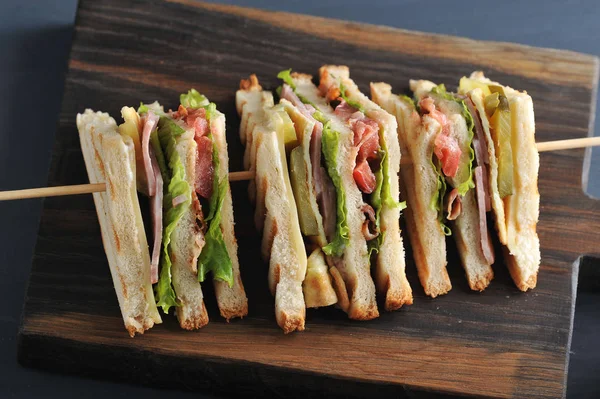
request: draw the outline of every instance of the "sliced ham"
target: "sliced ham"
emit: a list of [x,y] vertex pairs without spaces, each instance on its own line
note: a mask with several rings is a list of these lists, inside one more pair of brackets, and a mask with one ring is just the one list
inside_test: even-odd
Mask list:
[[148,195],[150,199],[151,214],[153,237],[153,245],[150,268],[151,283],[154,284],[158,282],[158,268],[160,257],[160,251],[162,242],[163,220],[163,214],[162,210],[163,202],[163,181],[159,166],[152,148],[150,146],[150,137],[152,132],[157,128],[159,117],[149,110],[143,121],[142,135],[141,140],[141,149],[145,174],[146,174],[148,185]]
[[363,116],[363,114],[343,100],[342,100],[339,105],[335,108],[335,114],[341,119],[345,121],[349,121],[352,117],[352,116],[358,112],[357,118],[359,118]]
[[461,198],[459,194],[458,189],[454,188],[447,196],[446,198],[447,220],[455,220],[459,216],[462,211],[462,203]]
[[149,151],[153,173],[156,183],[156,190],[154,196],[150,197],[151,211],[151,216],[153,228],[153,247],[151,261],[151,283],[154,284],[158,282],[158,269],[160,257],[160,251],[162,242],[163,226],[163,181],[159,166],[152,148],[150,148]]
[[478,165],[482,167],[482,178],[484,194],[484,199],[486,212],[491,211],[491,200],[489,192],[488,177],[487,170],[489,166],[489,155],[486,146],[486,142],[480,116],[471,99],[467,96],[461,96],[473,118],[475,130],[475,135],[473,139],[473,146],[476,160]]
[[477,199],[477,203],[479,212],[479,232],[482,251],[485,258],[490,264],[494,264],[494,253],[492,244],[490,241],[488,233],[487,220],[485,206],[485,195],[483,187],[483,169],[481,166],[477,166],[474,170],[475,183],[475,187]]
[[315,120],[315,124],[311,135],[309,152],[311,160],[313,183],[317,202],[322,219],[325,235],[328,241],[332,240],[335,233],[337,216],[336,211],[336,194],[334,185],[329,177],[325,168],[321,166],[321,162],[322,152],[321,148],[322,144],[322,134],[323,124]]
[[[476,159],[479,165],[489,164],[489,155],[485,148],[485,137],[480,117],[471,99],[467,96],[460,96],[467,106],[468,111],[471,113],[474,123],[475,133],[473,142]],[[475,141],[477,141],[477,146],[475,142]]]
[[362,231],[363,235],[367,241],[369,241],[376,238],[380,233],[376,223],[376,217],[374,209],[368,204],[364,204],[360,210],[365,214],[366,217],[362,227]]
[[148,186],[148,196],[153,197],[156,193],[156,183],[155,174],[153,170],[150,154],[149,142],[151,133],[156,129],[158,123],[159,117],[151,111],[148,111],[144,123],[142,133],[141,147],[144,167],[144,170],[147,178]]
[[324,230],[327,240],[330,242],[334,237],[336,229],[337,216],[336,207],[336,191],[334,186],[324,167],[320,166],[319,168],[321,177],[323,181],[323,190],[317,198],[318,205],[322,216]]
[[441,125],[442,129],[441,133],[437,135],[434,144],[434,152],[441,164],[444,175],[450,177],[454,177],[458,170],[461,154],[461,150],[456,139],[450,136],[449,126],[449,122],[445,115],[440,111],[436,109],[433,98],[429,97],[424,97],[419,102],[419,106],[423,113],[428,115],[433,118]]
[[309,104],[304,104],[289,85],[283,84],[281,92],[280,97],[287,100],[293,104],[305,117],[316,122],[311,114],[316,110]]

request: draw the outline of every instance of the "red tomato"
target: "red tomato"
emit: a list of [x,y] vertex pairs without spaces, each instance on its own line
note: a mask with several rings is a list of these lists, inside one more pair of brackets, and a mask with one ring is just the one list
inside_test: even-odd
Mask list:
[[353,172],[353,177],[360,190],[364,193],[368,194],[372,193],[375,188],[376,184],[376,178],[369,165],[366,160],[361,160],[356,166]]

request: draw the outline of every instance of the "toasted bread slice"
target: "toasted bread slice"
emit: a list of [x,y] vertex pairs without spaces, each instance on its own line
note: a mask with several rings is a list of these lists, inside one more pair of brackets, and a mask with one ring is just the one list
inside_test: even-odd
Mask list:
[[132,337],[137,333],[142,334],[156,323],[162,322],[157,309],[150,279],[150,256],[136,190],[135,150],[131,137],[123,137],[118,133],[115,120],[105,113],[97,112],[88,109],[83,113],[76,116],[82,150],[90,183],[106,183],[107,188],[106,192],[94,193],[93,196],[100,225],[102,238],[119,304],[126,329]]
[[298,220],[297,211],[289,179],[283,139],[280,134],[269,122],[268,113],[273,104],[271,93],[263,92],[255,77],[241,83],[240,89],[236,94],[236,103],[242,119],[241,134],[245,136],[246,145],[251,146],[248,166],[255,169],[256,199],[256,210],[255,219],[263,228],[262,252],[264,258],[269,260],[269,287],[275,298],[275,309],[277,322],[285,333],[304,330],[306,310],[302,288],[302,283],[306,275],[307,259]]
[[[272,93],[268,91],[263,91],[255,75],[251,75],[249,79],[241,81],[240,88],[236,93],[236,108],[241,120],[240,123],[240,138],[245,147],[243,162],[244,169],[255,172],[256,168],[254,161],[256,157],[255,154],[256,147],[252,141],[253,137],[252,133],[257,123],[262,123],[265,117],[264,109],[272,107],[274,102]],[[264,220],[264,209],[260,209],[257,205],[255,215],[255,225],[258,231],[262,231]],[[250,181],[248,187],[249,200],[255,205],[257,195],[255,181]]]
[[[296,93],[311,102],[324,116],[331,124],[331,129],[339,134],[340,142],[337,153],[336,169],[341,178],[341,184],[346,196],[345,206],[348,228],[349,243],[344,250],[342,257],[334,262],[337,269],[343,279],[335,278],[337,296],[341,304],[346,302],[340,298],[348,297],[349,303],[345,310],[350,318],[358,320],[369,320],[379,316],[375,295],[375,286],[370,273],[370,264],[366,241],[362,233],[362,227],[365,220],[365,216],[361,209],[365,203],[353,177],[353,172],[356,160],[356,151],[352,144],[353,140],[353,133],[335,114],[324,98],[320,94],[318,88],[311,82],[312,76],[304,74],[292,73],[292,78],[296,87]],[[342,281],[345,287],[339,286]]]
[[[232,263],[233,275],[233,286],[231,287],[225,282],[213,279],[217,301],[222,317],[228,320],[232,318],[246,316],[248,312],[248,303],[241,277],[238,255],[238,248],[234,228],[234,218],[231,191],[227,182],[227,191],[221,209],[222,214],[220,226],[228,253]],[[225,130],[225,117],[222,113],[215,111],[210,121],[210,127],[213,141],[218,150],[219,158],[219,170],[214,171],[220,182],[224,180],[228,182],[229,174],[229,163]]]
[[[377,289],[385,298],[385,309],[389,311],[398,309],[405,304],[412,304],[412,291],[405,274],[405,253],[399,225],[400,211],[399,205],[395,206],[383,201],[380,217],[380,228],[383,239],[376,258],[375,280]],[[348,99],[360,105],[364,110],[366,116],[376,121],[380,128],[380,146],[386,149],[386,156],[383,161],[389,174],[389,179],[387,183],[393,201],[399,202],[399,181],[398,177],[401,155],[398,140],[396,119],[374,102],[361,93],[354,81],[349,77],[349,70],[347,66],[340,66],[326,65],[319,69],[321,85],[330,88],[345,89],[345,94]]]
[[439,131],[439,125],[432,124],[429,119],[422,124],[420,116],[416,111],[412,101],[392,94],[391,86],[385,83],[371,83],[371,94],[373,101],[396,117],[398,125],[398,136],[402,154],[412,159],[412,164],[403,165],[400,169],[401,177],[400,182],[402,199],[407,201],[407,207],[404,213],[408,228],[408,233],[420,281],[426,294],[433,297],[447,293],[452,288],[446,268],[446,245],[445,236],[438,221],[437,211],[431,205],[431,200],[437,191],[437,176],[431,164],[435,137]]
[[[468,190],[462,198],[462,212],[451,224],[460,257],[471,289],[481,291],[488,286],[493,277],[493,271],[491,267],[494,261],[493,252],[490,260],[485,258],[479,228],[479,212],[475,196],[475,188]],[[457,180],[463,174],[462,168],[465,174],[473,173],[469,170],[470,160],[473,152],[471,148],[472,134],[469,130],[463,112],[463,106],[454,100],[447,99],[434,95],[436,107],[444,114],[448,121],[449,135],[456,140],[461,150],[459,169],[455,177],[446,179],[451,187],[457,188],[461,182]],[[415,94],[419,93],[420,98],[429,95],[425,88],[431,89],[436,84],[428,81],[410,81],[411,88]],[[430,114],[423,115],[423,120],[430,119],[429,123],[441,125]],[[489,229],[485,229],[486,239],[490,241]]]
[[[297,203],[301,200],[306,200],[312,212],[305,213],[297,206],[300,228],[304,235],[303,224],[312,226],[317,234],[305,235],[309,240],[321,248],[327,244],[323,223],[323,219],[319,209],[313,176],[313,166],[311,160],[311,142],[315,126],[317,122],[308,118],[291,103],[284,99],[280,99],[280,105],[290,118],[300,142],[297,148],[300,152],[306,174],[302,181],[291,186]],[[338,302],[328,267],[322,267],[326,265],[323,252],[319,249],[314,251],[308,259],[307,274],[303,284],[303,291],[307,308],[316,308],[330,306]],[[299,196],[306,196],[307,198],[300,199]],[[309,219],[310,215],[314,215],[314,219]],[[316,166],[322,168],[321,164]]]
[[[525,92],[519,92],[507,86],[502,86],[510,105],[512,133],[511,140],[514,161],[513,170],[514,193],[504,199],[500,198],[498,187],[498,165],[490,129],[490,123],[483,107],[483,93],[479,88],[468,93],[479,111],[486,138],[488,153],[490,158],[489,179],[490,190],[497,229],[501,243],[505,245],[505,259],[511,275],[517,287],[523,291],[535,288],[541,258],[538,235],[536,231],[539,214],[539,193],[537,183],[539,167],[539,156],[535,142],[535,124],[532,98]],[[489,84],[501,85],[486,78],[482,72],[476,71],[471,74],[470,78]]]
[[[181,217],[171,235],[172,283],[180,305],[175,310],[181,327],[188,330],[198,329],[207,324],[209,320],[207,311],[204,304],[201,286],[198,280],[196,268],[198,258],[205,243],[203,234],[197,220],[202,220],[202,209],[195,192],[191,190],[192,201]],[[189,130],[177,139],[176,150],[184,167],[186,182],[194,188],[196,169],[197,145],[193,138],[193,131]]]

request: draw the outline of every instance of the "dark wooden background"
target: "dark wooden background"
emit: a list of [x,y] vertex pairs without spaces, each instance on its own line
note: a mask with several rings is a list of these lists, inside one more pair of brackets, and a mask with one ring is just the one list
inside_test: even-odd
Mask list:
[[[514,288],[501,262],[495,265],[496,278],[483,295],[470,292],[455,253],[451,250],[449,268],[454,289],[449,295],[433,300],[424,297],[407,251],[409,280],[415,292],[415,305],[367,323],[349,322],[335,308],[308,312],[306,333],[283,336],[273,320],[273,301],[266,286],[266,269],[256,250],[258,244],[243,182],[233,189],[242,272],[250,302],[250,318],[228,324],[219,319],[213,295],[207,291],[210,325],[196,334],[180,331],[171,317],[144,336],[131,340],[124,331],[102,248],[92,197],[54,198],[45,201],[20,338],[20,359],[26,365],[145,384],[225,391],[240,390],[247,393],[265,386],[271,394],[316,392],[400,394],[405,389],[494,396],[554,397],[563,395],[573,314],[577,261],[581,254],[598,255],[597,241],[600,224],[600,206],[581,192],[582,149],[541,155],[540,190],[542,198],[539,231],[542,248],[542,267],[537,290],[522,295]],[[426,78],[453,86],[461,76],[479,67],[501,82],[528,91],[535,101],[538,141],[587,136],[598,71],[596,58],[572,53],[479,42],[320,19],[210,5],[153,2],[149,4],[83,1],[80,6],[49,178],[50,185],[85,183],[86,176],[74,122],[75,114],[90,106],[118,116],[121,106],[156,100],[175,107],[179,93],[193,86],[208,96],[226,114],[232,170],[241,170],[241,146],[238,140],[234,96],[239,79],[255,72],[268,88],[276,87],[275,74],[284,67],[314,73],[324,62],[349,64],[353,78],[365,92],[370,81],[386,81],[399,91],[406,91],[408,78]]]

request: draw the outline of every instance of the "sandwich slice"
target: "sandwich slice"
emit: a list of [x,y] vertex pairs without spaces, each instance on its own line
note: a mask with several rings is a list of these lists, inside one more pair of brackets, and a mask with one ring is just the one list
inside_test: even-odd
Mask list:
[[385,309],[389,311],[398,309],[405,304],[412,304],[412,291],[405,274],[405,256],[399,223],[400,213],[405,203],[399,203],[399,184],[398,177],[401,156],[397,133],[397,123],[394,117],[361,93],[354,81],[350,79],[348,67],[327,65],[320,68],[320,92],[330,104],[339,102],[334,113],[353,133],[353,143],[356,154],[353,176],[363,196],[364,201],[373,209],[368,212],[368,217],[373,219],[374,230],[364,237],[368,240],[368,246],[376,259],[375,278],[377,290],[385,299]]
[[[284,81],[280,91],[281,103],[292,107],[314,126],[310,134],[298,135],[298,142],[292,152],[308,153],[298,165],[303,166],[308,177],[305,186],[306,196],[300,189],[295,192],[296,203],[300,203],[308,198],[313,203],[301,207],[304,216],[316,221],[316,227],[303,226],[305,236],[313,243],[319,246],[324,254],[338,299],[337,305],[345,311],[351,319],[368,320],[378,317],[375,288],[370,269],[370,254],[377,246],[372,246],[379,235],[379,227],[376,223],[376,213],[372,205],[366,202],[354,176],[358,148],[355,144],[354,133],[347,124],[336,114],[318,88],[312,83],[310,75],[282,71],[278,76]],[[292,180],[302,180],[301,176],[292,176]],[[371,127],[377,136],[377,127]],[[375,121],[369,120],[370,125],[376,125]],[[367,241],[373,242],[368,246]]]
[[264,91],[253,74],[248,80],[242,80],[236,95],[236,108],[241,118],[240,133],[242,141],[246,145],[244,163],[246,169],[255,171],[255,179],[249,188],[251,200],[255,203],[255,219],[257,229],[263,232],[261,250],[264,259],[269,262],[269,288],[275,299],[275,315],[278,324],[285,333],[304,330],[306,309],[302,285],[307,271],[307,258],[288,172],[288,166],[285,154],[284,123],[289,128],[291,123],[285,112],[280,108],[275,110],[272,93]]
[[[228,178],[228,164],[224,116],[203,96],[193,89],[180,97],[181,104],[176,112],[165,112],[160,103],[142,104],[137,111],[130,107],[123,107],[121,111],[124,122],[117,127],[113,119],[104,114],[97,114],[108,121],[103,125],[110,126],[111,135],[130,145],[133,164],[128,168],[114,169],[115,178],[122,182],[127,178],[133,190],[130,194],[137,205],[135,189],[149,197],[153,239],[152,252],[147,272],[147,284],[154,285],[156,303],[166,315],[174,306],[181,327],[190,330],[200,328],[209,322],[200,284],[212,273],[220,314],[228,320],[234,317],[244,317],[247,313],[247,300],[240,275],[234,231],[233,210]],[[90,119],[94,113],[86,111],[78,120],[82,146],[90,180],[101,181],[104,176],[94,171],[99,168],[92,143],[87,137],[93,134],[95,121]],[[117,249],[144,233],[142,217],[138,205],[132,209],[133,217],[113,218],[112,230],[117,226],[127,229],[135,225],[135,235],[114,241]],[[120,203],[130,198],[114,195],[109,198],[110,206],[120,209]],[[144,234],[143,241],[136,244],[143,255],[148,247]],[[135,260],[132,254],[125,254],[116,262]],[[125,286],[124,293],[141,291],[133,286]],[[103,234],[109,229],[100,217]],[[132,218],[138,221],[137,225],[125,221]],[[105,179],[110,190],[111,181],[108,175]],[[107,149],[107,156],[116,156]],[[107,250],[110,264],[111,256]]]
[[488,159],[486,178],[489,186],[487,194],[494,212],[496,229],[503,248],[508,269],[517,287],[523,291],[535,288],[540,261],[539,241],[536,230],[539,213],[539,194],[537,184],[539,165],[539,157],[535,143],[535,125],[532,98],[525,92],[521,92],[487,79],[482,72],[473,72],[469,78],[464,77],[460,80],[459,93],[467,97],[475,119],[480,125],[477,133],[480,137],[481,150]]
[[400,169],[400,187],[401,199],[407,202],[407,207],[404,213],[409,237],[420,281],[425,293],[432,297],[447,293],[451,288],[451,283],[447,272],[446,241],[447,230],[441,222],[442,213],[437,199],[440,190],[445,182],[441,180],[433,163],[433,156],[436,136],[439,132],[439,125],[430,118],[421,118],[411,98],[406,96],[392,94],[391,86],[385,83],[371,83],[371,96],[374,102],[396,117],[398,126],[398,136],[401,153],[411,161],[402,165]]
[[154,325],[162,322],[155,301],[151,280],[151,259],[136,189],[136,153],[133,141],[130,137],[119,135],[115,120],[105,113],[97,112],[88,109],[83,113],[76,116],[82,150],[90,183],[106,183],[107,191],[93,194],[100,226],[102,238],[125,327],[132,337],[137,333],[142,334]]
[[159,116],[156,135],[150,137],[150,142],[166,187],[164,205],[165,228],[160,278],[156,287],[158,303],[166,314],[174,305],[181,327],[187,329],[198,329],[209,322],[200,284],[212,273],[220,314],[228,320],[235,317],[244,317],[247,313],[247,300],[240,275],[234,231],[233,209],[228,177],[228,158],[225,137],[225,118],[205,96],[193,89],[180,96],[180,104],[176,112],[165,112],[158,103],[142,105],[138,111],[140,115]]
[[492,265],[495,259],[494,251],[487,223],[487,213],[491,210],[485,177],[486,159],[480,150],[479,137],[475,135],[475,121],[466,99],[462,96],[447,92],[444,85],[437,85],[432,82],[424,80],[410,80],[410,87],[418,104],[419,110],[425,123],[434,124],[438,132],[435,138],[433,163],[440,180],[440,189],[437,197],[438,209],[442,209],[443,215],[441,223],[450,223],[450,231],[454,236],[460,257],[471,289],[482,291],[488,286],[493,277]]

